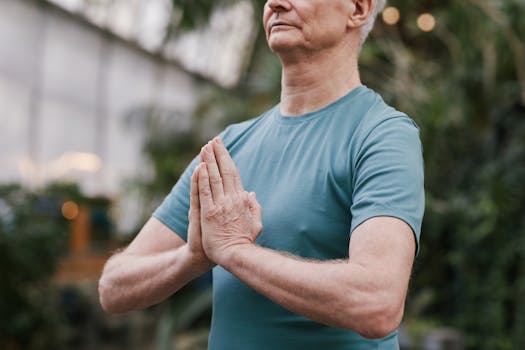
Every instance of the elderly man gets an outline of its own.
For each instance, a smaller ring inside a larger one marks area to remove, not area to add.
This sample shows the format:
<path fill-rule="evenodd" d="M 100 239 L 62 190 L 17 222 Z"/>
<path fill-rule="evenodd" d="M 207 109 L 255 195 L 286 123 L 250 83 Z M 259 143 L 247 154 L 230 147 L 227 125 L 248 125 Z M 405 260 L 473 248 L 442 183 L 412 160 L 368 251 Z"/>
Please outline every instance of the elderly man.
<path fill-rule="evenodd" d="M 396 330 L 402 318 L 409 279 L 419 237 L 424 204 L 423 165 L 418 130 L 410 118 L 385 104 L 379 95 L 361 84 L 358 71 L 358 54 L 376 16 L 385 5 L 382 0 L 269 0 L 265 7 L 263 21 L 269 46 L 280 59 L 283 67 L 281 103 L 257 118 L 231 126 L 204 147 L 132 243 L 109 260 L 100 281 L 100 298 L 105 311 L 116 313 L 149 306 L 166 299 L 189 281 L 213 268 L 213 315 L 209 349 L 399 349 Z"/>

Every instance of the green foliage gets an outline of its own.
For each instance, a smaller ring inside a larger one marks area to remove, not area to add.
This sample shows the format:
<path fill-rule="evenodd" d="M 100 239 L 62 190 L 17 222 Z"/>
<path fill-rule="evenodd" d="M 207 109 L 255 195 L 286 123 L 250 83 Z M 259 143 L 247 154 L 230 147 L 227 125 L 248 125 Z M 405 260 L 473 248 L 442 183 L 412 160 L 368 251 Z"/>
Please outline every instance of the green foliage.
<path fill-rule="evenodd" d="M 51 281 L 55 274 L 60 260 L 67 251 L 70 223 L 63 216 L 61 210 L 64 202 L 72 201 L 89 207 L 91 212 L 91 228 L 94 232 L 93 240 L 107 239 L 111 230 L 111 223 L 106 215 L 110 200 L 106 198 L 86 198 L 76 184 L 53 183 L 38 191 L 31 191 L 19 185 L 0 185 L 0 276 L 2 276 L 0 294 L 0 348 L 10 350 L 26 349 L 30 350 L 51 349 L 62 349 L 73 340 L 76 333 L 81 331 L 73 328 L 75 319 L 74 313 L 79 310 L 72 310 L 71 298 L 67 301 L 67 290 L 61 289 Z"/>
<path fill-rule="evenodd" d="M 0 293 L 0 347 L 11 349 L 61 349 L 64 341 L 61 326 L 62 322 L 53 291 L 50 286 L 49 280 L 56 268 L 57 260 L 64 251 L 67 228 L 65 220 L 60 217 L 60 204 L 48 195 L 38 196 L 16 185 L 0 186 L 0 274 L 2 278 L 2 286 Z M 55 193 L 56 188 L 49 190 Z"/>
<path fill-rule="evenodd" d="M 416 119 L 421 128 L 426 166 L 427 207 L 423 229 L 421 254 L 418 259 L 410 300 L 431 290 L 433 297 L 419 316 L 440 320 L 442 324 L 457 327 L 465 332 L 470 349 L 525 349 L 524 337 L 519 330 L 524 330 L 525 275 L 524 222 L 525 201 L 525 97 L 522 71 L 525 64 L 525 29 L 516 22 L 516 14 L 525 11 L 525 3 L 514 1 L 500 3 L 478 0 L 458 0 L 429 6 L 438 23 L 434 33 L 422 33 L 405 21 L 394 29 L 381 26 L 384 35 L 370 43 L 361 61 L 364 80 L 385 96 L 387 100 Z M 412 21 L 425 7 L 415 9 L 406 1 L 395 1 L 406 21 Z"/>

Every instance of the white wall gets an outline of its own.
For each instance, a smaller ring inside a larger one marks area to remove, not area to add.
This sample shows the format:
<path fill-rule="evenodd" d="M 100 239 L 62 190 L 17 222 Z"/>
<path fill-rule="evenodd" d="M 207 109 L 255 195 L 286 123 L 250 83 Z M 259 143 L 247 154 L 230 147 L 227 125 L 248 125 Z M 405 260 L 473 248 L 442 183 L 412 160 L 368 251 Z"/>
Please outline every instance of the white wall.
<path fill-rule="evenodd" d="M 153 105 L 189 116 L 197 101 L 199 86 L 192 76 L 174 65 L 163 63 L 156 58 L 51 6 L 28 0 L 0 0 L 0 183 L 17 181 L 36 188 L 54 180 L 68 180 L 78 182 L 87 195 L 101 194 L 122 199 L 121 186 L 122 182 L 139 174 L 147 174 L 150 170 L 141 153 L 143 133 L 140 128 L 130 126 L 126 119 L 129 112 L 140 107 Z M 64 157 L 70 152 L 87 153 L 90 159 L 76 159 Z M 101 168 L 97 170 L 93 159 L 101 161 Z M 181 120 L 181 127 L 187 126 L 189 120 Z M 122 226 L 132 226 L 132 222 L 122 221 Z"/>

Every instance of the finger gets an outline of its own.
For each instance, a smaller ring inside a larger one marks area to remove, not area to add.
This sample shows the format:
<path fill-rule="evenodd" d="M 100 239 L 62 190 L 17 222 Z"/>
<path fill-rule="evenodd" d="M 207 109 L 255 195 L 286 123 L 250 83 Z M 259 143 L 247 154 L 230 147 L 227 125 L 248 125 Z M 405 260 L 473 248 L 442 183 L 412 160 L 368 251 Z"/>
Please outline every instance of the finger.
<path fill-rule="evenodd" d="M 229 153 L 222 142 L 218 137 L 213 140 L 213 148 L 215 153 L 215 157 L 217 161 L 219 170 L 221 175 L 224 187 L 224 193 L 231 193 L 235 192 L 239 193 L 243 191 L 242 183 L 236 166 L 231 157 Z"/>
<path fill-rule="evenodd" d="M 201 208 L 201 213 L 212 208 L 214 204 L 211 190 L 209 182 L 209 177 L 206 165 L 205 163 L 201 163 L 199 170 L 198 184 L 199 196 L 199 200 Z"/>
<path fill-rule="evenodd" d="M 211 145 L 212 142 L 207 142 L 209 143 L 202 148 L 201 153 L 201 157 L 202 161 L 206 163 L 206 167 L 208 168 L 208 173 L 210 180 L 210 185 L 213 198 L 216 202 L 222 199 L 224 195 L 224 191 L 221 177 L 213 149 Z"/>
<path fill-rule="evenodd" d="M 213 148 L 211 145 L 212 141 L 202 148 L 201 152 L 201 156 L 202 160 L 206 163 L 207 171 L 208 169 L 209 180 L 213 197 L 215 202 L 220 201 L 224 195 L 223 182 L 221 176 L 214 153 Z"/>
<path fill-rule="evenodd" d="M 195 168 L 195 169 L 191 177 L 190 194 L 190 210 L 199 210 L 200 208 L 199 194 L 198 183 L 200 164 Z"/>

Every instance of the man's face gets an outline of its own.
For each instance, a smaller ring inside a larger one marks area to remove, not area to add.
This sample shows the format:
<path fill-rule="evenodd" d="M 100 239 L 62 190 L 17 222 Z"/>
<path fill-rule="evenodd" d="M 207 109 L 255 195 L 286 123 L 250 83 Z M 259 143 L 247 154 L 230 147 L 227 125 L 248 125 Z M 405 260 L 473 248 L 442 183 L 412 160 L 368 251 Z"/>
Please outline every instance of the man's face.
<path fill-rule="evenodd" d="M 347 32 L 348 16 L 355 6 L 351 0 L 268 0 L 264 9 L 263 22 L 269 47 L 276 53 L 283 53 L 296 50 L 309 51 L 316 51 L 333 46 L 341 42 Z"/>

